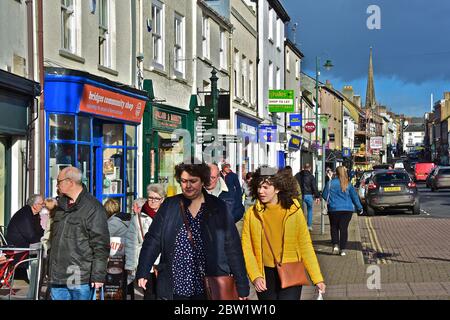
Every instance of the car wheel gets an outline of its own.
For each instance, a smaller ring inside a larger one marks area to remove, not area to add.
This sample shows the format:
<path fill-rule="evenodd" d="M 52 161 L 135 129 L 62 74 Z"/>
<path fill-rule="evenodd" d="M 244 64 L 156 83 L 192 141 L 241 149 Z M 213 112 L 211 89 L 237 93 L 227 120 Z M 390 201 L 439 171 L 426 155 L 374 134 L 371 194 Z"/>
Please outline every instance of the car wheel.
<path fill-rule="evenodd" d="M 413 207 L 412 210 L 412 214 L 417 215 L 421 214 L 420 213 L 420 204 L 418 200 Z"/>
<path fill-rule="evenodd" d="M 366 211 L 368 216 L 375 216 L 375 211 L 371 206 L 367 205 Z"/>

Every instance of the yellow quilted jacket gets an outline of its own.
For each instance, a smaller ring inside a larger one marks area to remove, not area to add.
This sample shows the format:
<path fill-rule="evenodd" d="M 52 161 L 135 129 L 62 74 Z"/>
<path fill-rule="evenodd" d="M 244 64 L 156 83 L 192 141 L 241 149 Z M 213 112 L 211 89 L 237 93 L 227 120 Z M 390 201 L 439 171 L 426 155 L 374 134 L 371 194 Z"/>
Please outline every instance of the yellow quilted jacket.
<path fill-rule="evenodd" d="M 300 204 L 298 200 L 294 199 L 294 203 L 289 210 L 284 219 L 283 224 L 285 230 L 283 243 L 283 252 L 282 263 L 302 261 L 314 284 L 324 281 L 321 273 L 320 268 L 312 243 L 305 218 Z M 252 206 L 245 212 L 242 234 L 242 243 L 243 251 L 247 272 L 252 283 L 256 278 L 261 277 L 265 278 L 263 262 L 262 247 L 264 233 L 262 227 L 262 219 L 261 214 L 264 210 L 264 206 L 257 200 L 254 206 Z M 256 212 L 253 210 L 256 205 Z"/>

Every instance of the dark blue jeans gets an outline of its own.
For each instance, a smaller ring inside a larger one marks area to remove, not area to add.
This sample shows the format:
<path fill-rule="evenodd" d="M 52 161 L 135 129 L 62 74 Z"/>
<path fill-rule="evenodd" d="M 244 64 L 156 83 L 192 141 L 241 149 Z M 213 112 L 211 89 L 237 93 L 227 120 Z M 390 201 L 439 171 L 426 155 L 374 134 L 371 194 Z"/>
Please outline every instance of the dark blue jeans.
<path fill-rule="evenodd" d="M 305 194 L 307 195 L 303 195 L 303 202 L 306 204 L 307 208 L 307 221 L 308 227 L 312 227 L 313 221 L 313 208 L 314 202 L 313 195 L 309 194 Z"/>
<path fill-rule="evenodd" d="M 81 285 L 70 287 L 65 286 L 51 286 L 51 299 L 54 300 L 91 300 L 93 295 L 93 290 L 90 284 L 85 284 Z"/>

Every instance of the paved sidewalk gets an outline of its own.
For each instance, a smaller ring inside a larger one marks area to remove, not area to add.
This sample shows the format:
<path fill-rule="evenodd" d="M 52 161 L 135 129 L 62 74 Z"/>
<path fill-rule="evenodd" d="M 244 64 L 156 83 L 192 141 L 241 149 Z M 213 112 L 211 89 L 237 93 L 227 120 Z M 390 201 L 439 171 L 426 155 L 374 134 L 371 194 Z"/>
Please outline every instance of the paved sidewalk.
<path fill-rule="evenodd" d="M 320 206 L 316 206 L 314 211 L 313 228 L 311 234 L 316 252 L 327 286 L 327 291 L 323 298 L 328 300 L 381 299 L 392 299 L 396 300 L 415 299 L 450 299 L 450 263 L 408 263 L 376 264 L 377 259 L 371 259 L 371 255 L 380 256 L 381 252 L 377 252 L 377 247 L 368 241 L 364 236 L 362 241 L 361 233 L 366 233 L 367 225 L 367 219 L 374 219 L 354 214 L 349 226 L 349 234 L 347 256 L 343 257 L 331 254 L 332 248 L 328 217 L 323 215 L 325 230 L 321 235 L 320 220 Z M 315 287 L 304 287 L 301 300 L 310 300 L 315 298 Z M 409 224 L 404 225 L 398 225 L 398 228 L 407 229 Z M 376 283 L 374 275 L 379 275 L 380 280 Z M 368 287 L 375 287 L 373 290 Z"/>

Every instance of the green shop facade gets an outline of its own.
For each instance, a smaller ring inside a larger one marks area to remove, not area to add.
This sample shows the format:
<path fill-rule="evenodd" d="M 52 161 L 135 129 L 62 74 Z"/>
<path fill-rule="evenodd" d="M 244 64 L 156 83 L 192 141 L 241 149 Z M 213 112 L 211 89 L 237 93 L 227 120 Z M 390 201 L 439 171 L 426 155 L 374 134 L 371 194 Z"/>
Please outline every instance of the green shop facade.
<path fill-rule="evenodd" d="M 185 155 L 191 152 L 190 148 L 192 140 L 187 143 L 187 136 L 180 136 L 176 139 L 172 139 L 174 131 L 178 129 L 183 129 L 188 130 L 192 138 L 193 125 L 192 112 L 186 110 L 156 102 L 154 93 L 152 80 L 144 80 L 144 90 L 147 91 L 150 100 L 146 106 L 143 118 L 143 175 L 142 179 L 144 196 L 146 196 L 146 188 L 148 184 L 159 183 L 163 185 L 168 196 L 174 195 L 181 192 L 180 187 L 174 177 L 174 167 L 183 161 Z M 189 110 L 192 110 L 196 103 L 196 97 L 192 96 Z"/>

